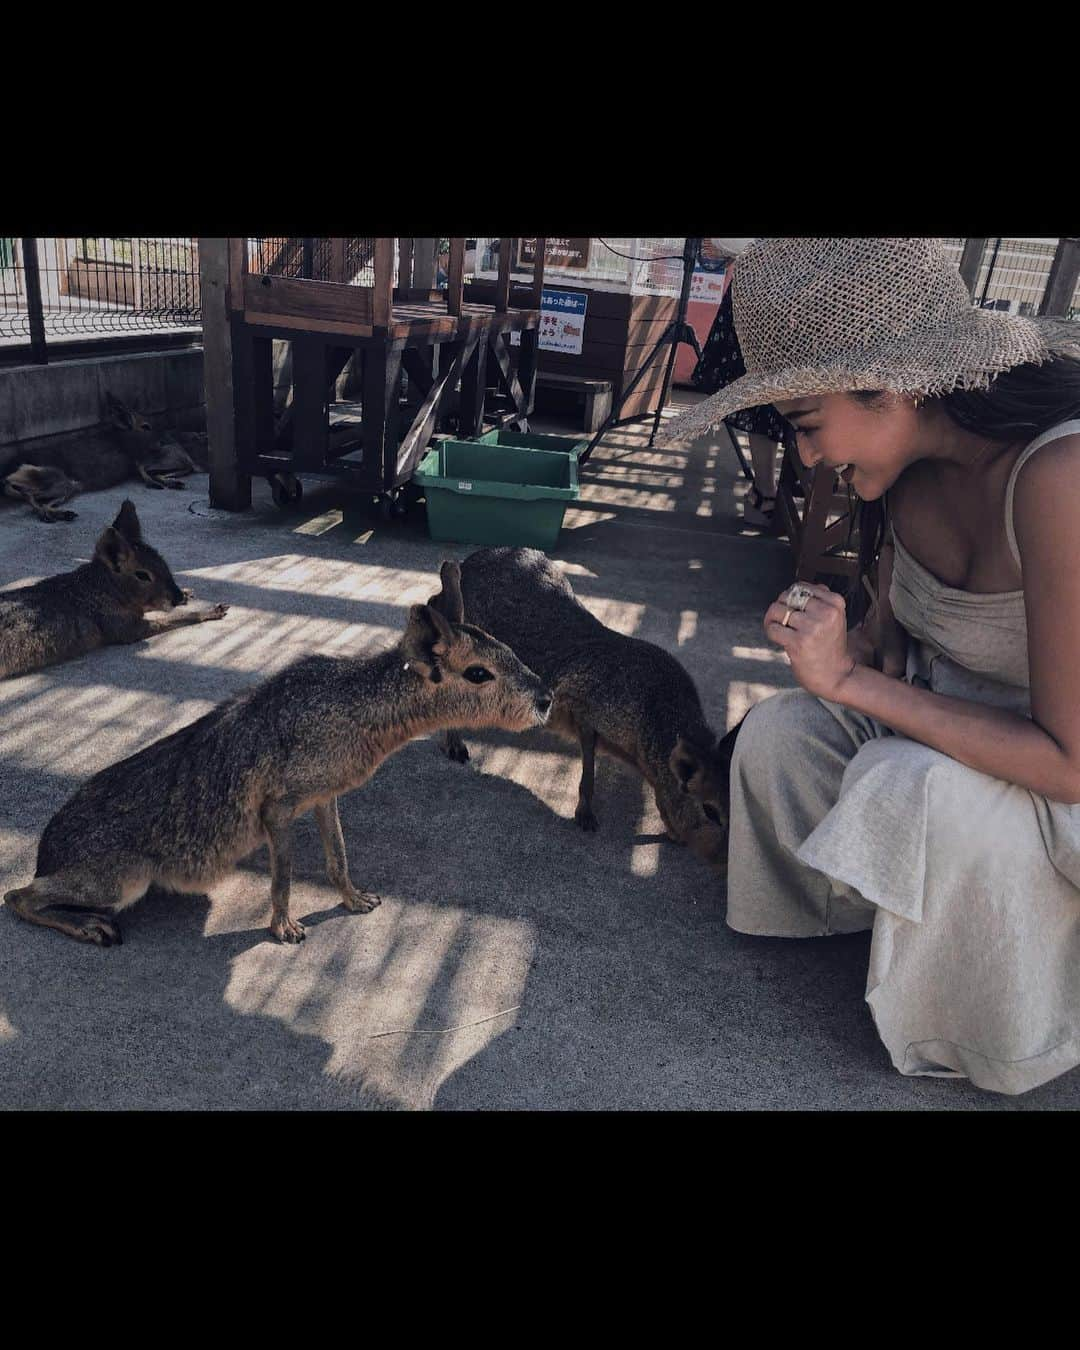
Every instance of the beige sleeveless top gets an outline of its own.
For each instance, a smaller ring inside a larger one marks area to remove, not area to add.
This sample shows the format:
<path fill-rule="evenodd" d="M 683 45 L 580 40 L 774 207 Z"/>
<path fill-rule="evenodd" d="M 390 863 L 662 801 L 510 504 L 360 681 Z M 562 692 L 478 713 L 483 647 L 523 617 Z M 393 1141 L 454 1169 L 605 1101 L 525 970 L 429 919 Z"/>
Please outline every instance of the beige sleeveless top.
<path fill-rule="evenodd" d="M 894 532 L 895 556 L 889 597 L 895 617 L 913 639 L 908 661 L 908 678 L 942 692 L 1027 711 L 1029 680 L 1026 618 L 1023 590 L 982 594 L 965 591 L 942 583 L 908 552 Z M 1067 435 L 1080 433 L 1080 419 L 1063 422 L 1036 437 L 1021 453 L 1011 471 L 1005 497 L 1005 525 L 1009 545 L 1017 565 L 1021 566 L 1013 519 L 1015 484 L 1021 468 L 1043 445 Z"/>

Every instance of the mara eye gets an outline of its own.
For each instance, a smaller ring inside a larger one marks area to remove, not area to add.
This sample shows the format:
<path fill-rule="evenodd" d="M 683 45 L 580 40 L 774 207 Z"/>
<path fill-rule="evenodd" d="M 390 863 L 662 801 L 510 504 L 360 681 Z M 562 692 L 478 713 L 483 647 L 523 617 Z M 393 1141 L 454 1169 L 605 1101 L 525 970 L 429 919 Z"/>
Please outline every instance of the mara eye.
<path fill-rule="evenodd" d="M 703 809 L 708 819 L 717 825 L 721 825 L 723 822 L 720 814 L 715 807 L 707 803 L 703 805 Z"/>
<path fill-rule="evenodd" d="M 491 680 L 495 678 L 493 673 L 487 669 L 481 666 L 473 666 L 466 669 L 463 673 L 465 678 L 471 682 L 478 685 Z"/>
<path fill-rule="evenodd" d="M 149 582 L 153 579 L 150 573 L 139 568 L 135 573 L 136 578 L 144 582 Z"/>

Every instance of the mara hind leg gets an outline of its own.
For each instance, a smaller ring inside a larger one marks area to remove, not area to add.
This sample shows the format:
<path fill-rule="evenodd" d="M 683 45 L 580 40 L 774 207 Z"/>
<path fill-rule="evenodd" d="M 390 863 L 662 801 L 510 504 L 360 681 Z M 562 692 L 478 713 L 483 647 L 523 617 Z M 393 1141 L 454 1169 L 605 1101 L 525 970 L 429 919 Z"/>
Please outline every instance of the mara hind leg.
<path fill-rule="evenodd" d="M 75 520 L 76 512 L 56 509 L 63 503 L 75 496 L 80 486 L 58 470 L 39 469 L 35 466 L 22 466 L 3 481 L 2 490 L 7 495 L 25 501 L 39 519 L 46 523 Z"/>
<path fill-rule="evenodd" d="M 331 883 L 338 891 L 346 908 L 355 913 L 368 913 L 382 902 L 377 894 L 357 890 L 349 878 L 346 850 L 338 812 L 337 799 L 332 798 L 327 802 L 316 805 L 314 812 L 324 847 L 328 877 Z"/>
<path fill-rule="evenodd" d="M 166 485 L 161 481 L 142 463 L 136 463 L 135 466 L 138 475 L 147 486 L 157 489 L 163 489 Z"/>
<path fill-rule="evenodd" d="M 108 912 L 110 906 L 119 903 L 121 896 L 119 883 L 110 884 L 76 869 L 68 869 L 48 876 L 36 878 L 27 886 L 8 892 L 4 897 L 6 905 L 20 918 L 28 922 L 51 928 L 77 940 L 103 946 L 122 945 L 120 928 Z"/>

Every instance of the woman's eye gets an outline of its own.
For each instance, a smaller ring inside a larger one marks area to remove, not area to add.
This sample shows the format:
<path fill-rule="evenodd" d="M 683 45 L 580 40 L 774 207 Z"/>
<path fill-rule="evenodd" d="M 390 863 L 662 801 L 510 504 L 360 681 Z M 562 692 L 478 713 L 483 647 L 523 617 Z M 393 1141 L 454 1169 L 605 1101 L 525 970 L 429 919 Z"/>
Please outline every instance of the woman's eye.
<path fill-rule="evenodd" d="M 464 672 L 464 677 L 471 682 L 475 684 L 481 684 L 495 678 L 492 672 L 483 667 L 477 666 L 468 668 Z"/>

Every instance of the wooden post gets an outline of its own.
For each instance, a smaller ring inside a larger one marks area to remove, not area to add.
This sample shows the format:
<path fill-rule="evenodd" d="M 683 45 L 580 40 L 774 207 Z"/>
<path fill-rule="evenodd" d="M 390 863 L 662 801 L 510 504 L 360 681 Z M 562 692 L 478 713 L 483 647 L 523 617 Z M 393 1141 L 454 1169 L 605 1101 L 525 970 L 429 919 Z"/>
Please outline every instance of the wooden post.
<path fill-rule="evenodd" d="M 488 343 L 486 335 L 482 335 L 471 355 L 464 366 L 461 379 L 460 398 L 458 408 L 458 436 L 462 439 L 474 439 L 483 433 L 483 418 L 487 379 L 487 357 Z"/>
<path fill-rule="evenodd" d="M 210 469 L 210 501 L 212 506 L 233 511 L 248 510 L 251 505 L 251 477 L 240 470 L 233 364 L 233 342 L 229 311 L 230 273 L 230 251 L 236 240 L 201 237 L 199 241 L 200 273 L 208 445 Z"/>
<path fill-rule="evenodd" d="M 435 251 L 438 241 L 434 238 L 414 238 L 414 242 L 412 287 L 416 290 L 429 291 L 435 288 Z"/>
<path fill-rule="evenodd" d="M 509 307 L 510 281 L 513 251 L 516 244 L 516 239 L 502 237 L 500 241 L 498 277 L 496 285 L 495 313 L 506 313 Z"/>
<path fill-rule="evenodd" d="M 350 279 L 345 276 L 345 237 L 332 237 L 330 241 L 331 249 L 330 281 L 338 283 L 347 283 Z"/>
<path fill-rule="evenodd" d="M 398 237 L 398 288 L 406 292 L 412 286 L 413 264 L 413 250 L 414 240 L 410 237 Z"/>
<path fill-rule="evenodd" d="M 375 328 L 388 329 L 391 323 L 392 303 L 394 238 L 377 237 L 375 241 L 374 261 L 373 324 Z"/>
<path fill-rule="evenodd" d="M 1072 305 L 1080 272 L 1080 238 L 1062 238 L 1059 242 L 1051 268 L 1045 292 L 1038 311 L 1040 316 L 1056 316 L 1067 317 Z"/>
<path fill-rule="evenodd" d="M 462 309 L 464 270 L 465 238 L 450 238 L 447 302 L 448 313 L 452 315 L 461 315 Z"/>
<path fill-rule="evenodd" d="M 327 353 L 322 335 L 298 333 L 293 342 L 293 443 L 292 456 L 294 465 L 301 471 L 305 469 L 318 471 L 325 467 L 328 438 L 328 402 Z"/>
<path fill-rule="evenodd" d="M 969 238 L 964 240 L 964 245 L 959 267 L 960 274 L 973 298 L 977 283 L 982 259 L 988 238 Z"/>
<path fill-rule="evenodd" d="M 242 313 L 244 306 L 244 284 L 248 269 L 247 238 L 230 238 L 226 241 L 227 247 L 227 263 L 226 302 L 228 310 L 232 313 Z"/>
<path fill-rule="evenodd" d="M 401 350 L 383 343 L 374 343 L 364 349 L 363 390 L 363 460 L 365 475 L 373 474 L 371 485 L 374 491 L 388 491 L 393 485 L 396 472 L 398 441 L 398 393 L 402 357 Z"/>
<path fill-rule="evenodd" d="M 538 237 L 535 242 L 536 250 L 534 264 L 532 306 L 538 310 L 541 306 L 546 250 L 546 238 Z"/>

